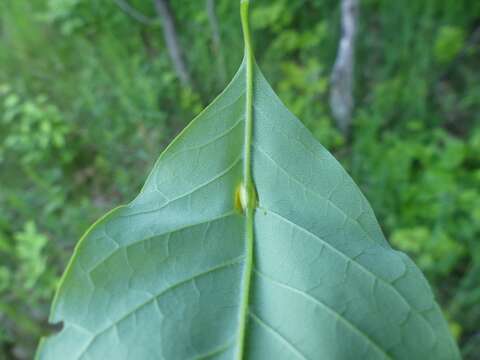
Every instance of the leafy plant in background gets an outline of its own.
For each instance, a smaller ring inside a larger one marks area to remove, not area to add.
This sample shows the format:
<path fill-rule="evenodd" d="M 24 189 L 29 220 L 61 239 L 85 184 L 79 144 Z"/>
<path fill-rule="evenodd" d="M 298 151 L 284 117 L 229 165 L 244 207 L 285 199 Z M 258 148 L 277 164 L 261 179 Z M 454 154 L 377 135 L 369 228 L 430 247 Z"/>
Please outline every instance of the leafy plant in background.
<path fill-rule="evenodd" d="M 440 295 L 451 299 L 450 312 L 457 314 L 457 321 L 450 324 L 458 337 L 466 328 L 478 329 L 476 317 L 479 313 L 480 294 L 473 284 L 478 277 L 479 271 L 478 262 L 479 248 L 476 240 L 480 231 L 478 218 L 480 202 L 480 194 L 479 190 L 480 174 L 478 170 L 479 132 L 475 130 L 464 142 L 441 129 L 428 134 L 424 132 L 418 122 L 414 122 L 408 132 L 408 141 L 392 135 L 379 142 L 372 138 L 376 135 L 362 136 L 365 140 L 370 136 L 371 142 L 357 142 L 356 152 L 372 156 L 370 164 L 365 163 L 362 157 L 354 156 L 354 162 L 361 161 L 355 168 L 358 176 L 368 179 L 363 185 L 371 200 L 378 205 L 382 217 L 386 226 L 391 229 L 391 241 L 396 247 L 411 254 L 416 257 L 417 262 L 433 282 L 439 284 L 437 288 Z M 458 271 L 463 275 L 457 280 L 445 280 L 446 275 Z M 381 212 L 387 208 L 400 211 L 402 215 Z M 472 346 L 471 354 L 475 355 L 476 351 Z M 460 308 L 464 309 L 462 314 L 458 313 Z M 388 164 L 396 164 L 395 168 Z"/>
<path fill-rule="evenodd" d="M 225 91 L 181 133 L 160 157 L 139 196 L 128 205 L 114 209 L 91 227 L 80 241 L 61 282 L 52 307 L 51 321 L 64 323 L 62 331 L 41 343 L 37 355 L 38 359 L 83 358 L 222 358 L 227 359 L 306 358 L 353 359 L 459 359 L 460 355 L 426 280 L 408 257 L 391 249 L 385 240 L 368 203 L 339 164 L 284 107 L 268 85 L 254 61 L 249 25 L 249 0 L 241 0 L 241 11 L 245 42 L 245 57 L 239 71 Z"/>
<path fill-rule="evenodd" d="M 11 151 L 20 154 L 19 160 L 26 166 L 44 160 L 60 153 L 62 157 L 67 158 L 69 154 L 68 149 L 61 151 L 65 147 L 66 137 L 69 133 L 69 129 L 67 125 L 61 118 L 60 112 L 55 106 L 48 103 L 46 97 L 41 95 L 32 101 L 22 101 L 17 94 L 10 91 L 8 85 L 3 85 L 0 91 L 3 100 L 2 129 L 4 127 L 6 135 L 3 140 L 3 144 L 0 150 L 0 157 L 5 157 L 3 153 Z"/>
<path fill-rule="evenodd" d="M 480 79 L 478 71 L 480 2 L 476 0 L 409 0 L 394 2 L 387 0 L 366 0 L 361 2 L 355 92 L 357 108 L 351 138 L 343 139 L 332 125 L 325 90 L 339 41 L 339 9 L 337 0 L 289 1 L 257 0 L 253 12 L 258 58 L 266 75 L 285 102 L 321 142 L 335 154 L 369 198 L 388 238 L 414 258 L 430 281 L 459 342 L 465 359 L 476 360 L 480 351 L 480 297 L 477 280 L 480 276 L 480 228 L 477 219 L 479 177 L 478 138 L 480 103 Z M 134 197 L 157 154 L 189 119 L 223 88 L 204 1 L 177 0 L 171 1 L 186 59 L 198 88 L 198 95 L 185 90 L 176 81 L 163 41 L 161 20 L 150 24 L 140 23 L 121 10 L 114 1 L 8 0 L 0 2 L 0 79 L 21 102 L 37 104 L 40 96 L 59 111 L 67 145 L 59 151 L 48 147 L 27 170 L 19 159 L 25 157 L 22 148 L 5 150 L 0 165 L 0 238 L 10 251 L 0 251 L 1 277 L 12 279 L 22 265 L 14 253 L 16 234 L 23 232 L 27 223 L 34 222 L 37 232 L 49 239 L 42 253 L 47 262 L 48 275 L 31 290 L 18 292 L 17 282 L 9 282 L 0 295 L 0 328 L 6 329 L 0 337 L 0 359 L 31 359 L 41 332 L 47 334 L 46 318 L 53 287 L 70 255 L 77 235 L 109 208 Z M 229 0 L 215 0 L 228 76 L 232 76 L 242 57 L 236 3 Z M 156 17 L 153 1 L 129 0 L 130 4 L 150 18 Z M 7 131 L 3 121 L 0 126 L 1 147 Z M 56 156 L 69 151 L 68 162 L 58 161 Z M 419 239 L 422 244 L 412 249 L 410 235 Z M 0 101 L 0 119 L 5 113 L 3 96 Z M 5 305 L 17 308 L 16 314 L 4 310 Z M 448 159 L 456 159 L 453 167 L 446 166 Z M 461 33 L 463 49 L 455 41 L 460 38 Z"/>

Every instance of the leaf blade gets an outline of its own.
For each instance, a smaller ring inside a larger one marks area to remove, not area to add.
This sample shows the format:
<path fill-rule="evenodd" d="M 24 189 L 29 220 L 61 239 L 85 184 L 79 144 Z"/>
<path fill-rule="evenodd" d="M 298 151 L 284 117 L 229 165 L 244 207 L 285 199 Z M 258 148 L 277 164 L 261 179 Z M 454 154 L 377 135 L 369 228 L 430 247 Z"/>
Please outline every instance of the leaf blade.
<path fill-rule="evenodd" d="M 114 211 L 96 223 L 80 242 L 62 282 L 52 309 L 51 322 L 64 321 L 65 325 L 63 332 L 43 342 L 37 354 L 38 358 L 62 358 L 67 351 L 73 358 L 104 357 L 105 348 L 111 348 L 113 352 L 107 355 L 120 359 L 133 351 L 141 358 L 160 358 L 166 356 L 153 350 L 129 350 L 115 343 L 115 338 L 104 340 L 105 346 L 98 346 L 98 338 L 107 330 L 113 334 L 115 321 L 110 322 L 98 314 L 106 313 L 110 318 L 123 319 L 133 311 L 121 311 L 121 303 L 107 309 L 101 294 L 92 295 L 89 285 L 93 280 L 97 289 L 106 285 L 111 293 L 121 293 L 120 298 L 128 298 L 132 289 L 122 288 L 122 281 L 128 280 L 131 274 L 117 270 L 129 268 L 127 258 L 114 266 L 118 273 L 104 284 L 109 275 L 107 270 L 90 280 L 84 273 L 96 271 L 110 261 L 114 252 L 121 248 L 120 256 L 130 246 L 141 246 L 145 239 L 155 239 L 156 247 L 162 244 L 158 242 L 162 236 L 185 230 L 192 226 L 204 226 L 206 232 L 211 221 L 224 218 L 225 214 L 236 219 L 236 225 L 223 226 L 223 232 L 236 230 L 230 237 L 230 247 L 234 247 L 234 253 L 225 250 L 225 244 L 218 243 L 217 249 L 224 250 L 211 256 L 212 251 L 204 251 L 203 261 L 213 260 L 221 254 L 228 254 L 235 259 L 243 256 L 243 239 L 239 237 L 243 234 L 244 220 L 235 206 L 235 199 L 231 189 L 237 187 L 242 179 L 241 153 L 243 149 L 242 137 L 243 129 L 239 120 L 243 115 L 244 81 L 242 68 L 223 94 L 196 119 L 188 127 L 166 150 L 160 157 L 139 196 L 130 204 Z M 219 336 L 209 347 L 201 352 L 206 353 L 228 341 Z M 96 315 L 92 318 L 87 315 L 91 296 L 95 296 Z M 194 258 L 193 253 L 202 254 L 202 241 L 192 244 L 197 246 L 196 252 L 191 248 L 188 254 Z M 143 279 L 148 278 L 148 261 L 142 265 L 137 259 L 138 267 L 144 269 Z M 178 170 L 175 163 L 189 161 L 190 166 Z M 165 245 L 156 251 L 161 259 L 168 251 Z M 228 322 L 237 322 L 237 313 L 228 315 Z M 204 334 L 197 330 L 200 344 L 205 342 Z M 223 233 L 217 228 L 216 237 L 209 237 L 210 243 Z M 193 349 L 180 349 L 188 358 Z M 160 273 L 150 265 L 150 276 Z M 128 307 L 141 311 L 137 304 L 130 303 Z M 197 159 L 190 154 L 199 152 L 205 153 Z M 176 216 L 187 210 L 192 216 Z M 207 171 L 201 166 L 201 162 L 208 162 Z M 196 262 L 188 258 L 189 266 L 194 266 Z M 135 222 L 134 229 L 130 229 L 132 218 Z M 232 282 L 238 288 L 239 279 Z M 219 284 L 231 284 L 220 280 Z M 212 192 L 218 195 L 211 199 Z"/>
<path fill-rule="evenodd" d="M 186 129 L 160 157 L 139 196 L 130 204 L 114 211 L 96 224 L 80 242 L 53 306 L 52 321 L 65 321 L 64 331 L 43 343 L 38 353 L 39 359 L 61 359 L 67 351 L 72 358 L 161 359 L 219 358 L 234 359 L 240 354 L 249 359 L 279 358 L 376 359 L 458 359 L 459 355 L 431 291 L 422 275 L 408 257 L 391 249 L 385 239 L 368 202 L 342 167 L 286 109 L 265 80 L 259 69 L 255 67 L 253 106 L 252 174 L 259 200 L 254 216 L 254 257 L 248 299 L 249 305 L 245 308 L 245 263 L 247 252 L 246 220 L 236 204 L 236 191 L 244 179 L 245 115 L 245 64 L 221 96 Z M 246 315 L 245 328 L 240 324 Z"/>
<path fill-rule="evenodd" d="M 352 359 L 359 358 L 377 359 L 458 358 L 458 351 L 452 342 L 446 325 L 426 281 L 408 257 L 391 249 L 385 239 L 368 202 L 341 166 L 286 109 L 257 68 L 254 141 L 254 179 L 259 196 L 259 205 L 255 221 L 257 274 L 261 274 L 254 292 L 262 295 L 251 303 L 257 316 L 295 344 L 304 342 L 303 354 L 305 358 Z M 323 310 L 341 316 L 344 330 L 335 335 L 339 337 L 349 335 L 348 346 L 341 346 L 330 334 L 335 334 L 338 321 L 312 314 L 300 321 L 292 316 L 285 319 L 286 309 L 308 309 L 313 302 L 317 308 L 323 304 Z M 263 290 L 265 279 L 288 291 L 266 302 L 265 297 L 274 290 Z M 273 313 L 269 310 L 277 299 L 284 299 L 289 295 L 292 301 L 284 303 Z M 423 337 L 423 343 L 408 337 L 408 332 L 402 330 L 403 326 L 414 328 L 414 337 Z M 294 294 L 308 299 L 308 303 L 295 302 Z M 264 357 L 272 350 L 267 349 L 252 359 Z M 403 280 L 409 285 L 396 286 L 394 282 Z M 324 334 L 320 340 L 310 334 Z M 314 342 L 308 346 L 308 339 L 314 338 Z M 370 289 L 378 294 L 369 294 Z M 435 336 L 442 339 L 435 342 Z"/>

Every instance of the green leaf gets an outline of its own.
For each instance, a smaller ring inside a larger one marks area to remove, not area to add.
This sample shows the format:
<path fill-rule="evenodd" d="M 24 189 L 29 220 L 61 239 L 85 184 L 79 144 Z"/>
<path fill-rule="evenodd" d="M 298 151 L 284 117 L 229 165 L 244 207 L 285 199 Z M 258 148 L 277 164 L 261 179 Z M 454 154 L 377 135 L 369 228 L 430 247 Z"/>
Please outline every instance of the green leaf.
<path fill-rule="evenodd" d="M 459 355 L 440 310 L 424 277 L 408 257 L 388 245 L 367 201 L 339 163 L 312 136 L 278 99 L 254 63 L 249 38 L 248 21 L 244 4 L 243 18 L 247 46 L 245 61 L 226 90 L 170 144 L 160 157 L 140 194 L 129 204 L 113 210 L 92 226 L 80 241 L 63 277 L 52 307 L 51 323 L 63 322 L 63 331 L 41 342 L 37 359 L 249 359 L 406 359 L 460 359 Z"/>

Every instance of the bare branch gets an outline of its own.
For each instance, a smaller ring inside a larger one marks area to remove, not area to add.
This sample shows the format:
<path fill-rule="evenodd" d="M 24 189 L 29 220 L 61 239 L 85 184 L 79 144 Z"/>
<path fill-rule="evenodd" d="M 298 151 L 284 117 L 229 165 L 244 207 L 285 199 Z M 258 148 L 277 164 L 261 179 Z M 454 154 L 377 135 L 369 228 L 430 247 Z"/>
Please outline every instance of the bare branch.
<path fill-rule="evenodd" d="M 330 102 L 332 113 L 339 127 L 344 134 L 348 133 L 351 123 L 352 112 L 354 107 L 353 90 L 353 83 L 355 59 L 355 45 L 359 7 L 358 0 L 342 0 L 341 9 L 342 35 L 336 59 L 331 77 Z"/>
<path fill-rule="evenodd" d="M 221 35 L 219 24 L 215 9 L 215 0 L 206 0 L 206 9 L 212 33 L 214 51 L 216 55 L 218 60 L 219 72 L 223 86 L 227 79 L 227 73 L 225 59 L 222 46 Z"/>
<path fill-rule="evenodd" d="M 155 0 L 155 5 L 157 12 L 162 20 L 164 37 L 169 54 L 178 77 L 183 85 L 193 88 L 193 85 L 191 77 L 185 62 L 183 52 L 181 47 L 176 29 L 174 18 L 172 14 L 169 0 Z"/>
<path fill-rule="evenodd" d="M 146 16 L 134 8 L 125 0 L 114 0 L 117 6 L 128 15 L 139 22 L 146 25 L 152 25 L 156 23 L 157 22 L 157 18 L 151 18 Z"/>

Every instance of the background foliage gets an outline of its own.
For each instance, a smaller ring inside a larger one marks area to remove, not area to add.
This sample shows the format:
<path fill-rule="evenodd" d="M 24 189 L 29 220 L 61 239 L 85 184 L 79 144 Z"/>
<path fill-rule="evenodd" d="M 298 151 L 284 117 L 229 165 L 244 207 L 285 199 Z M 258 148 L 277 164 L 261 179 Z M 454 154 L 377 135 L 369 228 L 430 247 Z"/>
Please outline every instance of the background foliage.
<path fill-rule="evenodd" d="M 215 46 L 204 1 L 174 0 L 172 6 L 187 62 L 194 79 L 194 89 L 180 86 L 164 46 L 161 20 L 144 25 L 123 12 L 114 1 L 74 0 L 5 0 L 0 3 L 0 359 L 30 359 L 39 337 L 54 330 L 45 322 L 55 286 L 75 244 L 88 225 L 108 209 L 134 198 L 158 154 L 174 136 L 225 86 L 224 72 L 231 77 L 241 61 L 242 50 L 237 1 L 216 0 L 223 49 Z M 335 154 L 366 193 L 392 245 L 411 254 L 428 277 L 442 305 L 466 359 L 479 359 L 480 349 L 480 151 L 480 2 L 476 0 L 362 0 L 355 90 L 356 106 L 353 130 L 347 139 L 334 126 L 328 107 L 328 82 L 339 39 L 339 4 L 337 0 L 255 0 L 253 17 L 258 62 L 287 106 L 302 119 L 320 141 Z M 130 4 L 150 18 L 156 18 L 153 1 L 132 0 Z"/>

